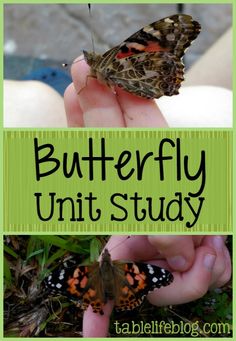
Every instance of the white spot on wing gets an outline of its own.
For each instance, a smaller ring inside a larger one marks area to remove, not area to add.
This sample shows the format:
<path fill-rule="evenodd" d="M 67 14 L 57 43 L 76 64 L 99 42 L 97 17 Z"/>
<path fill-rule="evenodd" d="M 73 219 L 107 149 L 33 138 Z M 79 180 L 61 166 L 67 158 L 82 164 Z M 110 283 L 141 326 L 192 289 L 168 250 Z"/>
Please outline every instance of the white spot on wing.
<path fill-rule="evenodd" d="M 166 39 L 169 41 L 175 41 L 175 34 L 171 33 L 166 35 Z"/>
<path fill-rule="evenodd" d="M 169 18 L 165 18 L 164 21 L 164 22 L 169 23 L 174 23 L 174 21 L 173 20 Z"/>
<path fill-rule="evenodd" d="M 161 36 L 161 32 L 158 30 L 155 31 L 154 32 L 153 30 L 152 35 L 156 37 L 160 37 Z"/>
<path fill-rule="evenodd" d="M 154 274 L 154 270 L 151 264 L 147 264 L 147 267 L 149 271 L 149 274 L 152 274 L 150 275 Z"/>
<path fill-rule="evenodd" d="M 66 270 L 62 269 L 59 275 L 59 280 L 63 280 L 64 278 L 65 271 Z"/>
<path fill-rule="evenodd" d="M 152 31 L 153 31 L 153 27 L 148 25 L 149 26 L 144 27 L 143 30 L 144 32 L 148 33 Z"/>

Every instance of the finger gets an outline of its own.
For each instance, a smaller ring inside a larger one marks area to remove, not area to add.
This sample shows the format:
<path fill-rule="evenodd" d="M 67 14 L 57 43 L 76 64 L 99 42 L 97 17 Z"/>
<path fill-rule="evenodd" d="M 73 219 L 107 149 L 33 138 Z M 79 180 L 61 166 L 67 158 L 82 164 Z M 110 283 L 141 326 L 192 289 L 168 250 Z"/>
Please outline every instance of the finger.
<path fill-rule="evenodd" d="M 17 81 L 13 80 L 4 80 L 4 126 L 11 128 L 19 127 L 20 128 L 29 128 L 33 127 L 42 128 L 46 127 L 49 128 L 63 128 L 67 127 L 65 111 L 63 107 L 63 98 L 54 88 L 47 84 L 40 81 L 32 80 L 27 80 L 25 81 L 21 80 Z"/>
<path fill-rule="evenodd" d="M 193 241 L 195 248 L 199 246 L 200 246 L 203 241 L 205 237 L 204 235 L 194 235 L 192 236 L 193 240 Z"/>
<path fill-rule="evenodd" d="M 165 119 L 160 110 L 156 104 L 154 100 L 145 99 L 132 94 L 125 91 L 119 88 L 116 88 L 117 96 L 118 101 L 122 110 L 124 116 L 126 127 L 167 127 L 168 125 Z"/>
<path fill-rule="evenodd" d="M 174 278 L 174 282 L 167 287 L 159 289 L 149 294 L 148 297 L 149 300 L 152 304 L 160 306 L 172 304 L 183 304 L 197 299 L 205 295 L 211 283 L 212 273 L 216 258 L 216 255 L 213 249 L 205 246 L 200 246 L 196 251 L 196 255 L 194 263 L 192 267 L 187 271 L 183 273 L 177 272 L 173 272 Z"/>
<path fill-rule="evenodd" d="M 173 270 L 184 271 L 190 268 L 194 260 L 195 252 L 193 240 L 192 236 L 176 236 L 170 235 L 166 236 L 160 235 L 162 236 L 149 236 L 148 239 L 151 244 L 165 257 L 168 263 Z"/>
<path fill-rule="evenodd" d="M 224 251 L 226 264 L 226 268 L 223 274 L 222 275 L 215 284 L 216 287 L 220 287 L 224 285 L 231 279 L 232 273 L 232 264 L 230 254 L 226 246 L 224 249 Z"/>
<path fill-rule="evenodd" d="M 71 69 L 72 77 L 78 97 L 79 102 L 81 108 L 83 112 L 84 123 L 86 127 L 124 127 L 124 121 L 123 117 L 122 112 L 118 103 L 115 95 L 108 86 L 102 84 L 95 79 L 87 76 L 90 74 L 90 68 L 83 59 L 82 61 L 73 64 Z"/>
<path fill-rule="evenodd" d="M 212 288 L 217 287 L 219 287 L 226 283 L 230 278 L 231 274 L 231 263 L 229 253 L 225 245 L 225 241 L 224 236 L 220 236 L 216 235 L 218 236 L 207 236 L 204 240 L 204 245 L 212 247 L 215 250 L 216 254 L 216 260 L 213 271 L 211 285 Z"/>
<path fill-rule="evenodd" d="M 113 303 L 110 301 L 103 307 L 104 315 L 102 315 L 93 312 L 91 306 L 87 307 L 89 308 L 84 312 L 83 321 L 83 337 L 106 337 L 108 333 L 110 318 L 111 313 L 113 308 Z"/>
<path fill-rule="evenodd" d="M 156 259 L 157 253 L 156 249 L 150 244 L 146 236 L 139 235 L 131 236 L 124 235 L 122 236 L 112 236 L 109 240 L 106 246 L 110 253 L 113 260 L 117 259 L 137 261 L 145 261 L 149 260 Z"/>
<path fill-rule="evenodd" d="M 75 90 L 73 83 L 69 85 L 65 91 L 64 96 L 64 102 L 67 119 L 68 125 L 70 127 L 82 127 L 84 126 L 83 117 L 83 113 L 80 107 L 78 99 L 78 96 Z"/>

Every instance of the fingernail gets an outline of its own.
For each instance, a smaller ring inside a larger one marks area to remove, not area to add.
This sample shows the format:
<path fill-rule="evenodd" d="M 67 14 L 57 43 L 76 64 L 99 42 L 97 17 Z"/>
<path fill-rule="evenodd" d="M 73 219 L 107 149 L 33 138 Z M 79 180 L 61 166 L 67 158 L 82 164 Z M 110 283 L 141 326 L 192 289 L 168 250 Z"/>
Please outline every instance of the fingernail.
<path fill-rule="evenodd" d="M 212 271 L 213 268 L 215 263 L 216 257 L 215 255 L 211 254 L 206 254 L 203 261 L 204 266 L 210 271 Z"/>
<path fill-rule="evenodd" d="M 186 265 L 186 259 L 182 256 L 176 256 L 172 257 L 167 259 L 167 260 L 169 264 L 172 268 L 179 269 L 185 269 Z"/>
<path fill-rule="evenodd" d="M 224 242 L 222 236 L 214 236 L 213 241 L 214 246 L 216 249 L 217 250 L 222 250 L 224 245 Z"/>

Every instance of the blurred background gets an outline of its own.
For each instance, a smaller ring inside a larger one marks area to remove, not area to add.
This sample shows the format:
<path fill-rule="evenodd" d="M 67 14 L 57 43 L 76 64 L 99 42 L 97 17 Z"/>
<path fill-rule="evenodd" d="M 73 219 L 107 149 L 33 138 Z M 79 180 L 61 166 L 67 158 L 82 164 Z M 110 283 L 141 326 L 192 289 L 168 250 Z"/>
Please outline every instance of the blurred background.
<path fill-rule="evenodd" d="M 110 48 L 118 44 L 145 25 L 167 16 L 181 12 L 192 15 L 195 20 L 199 21 L 202 27 L 202 32 L 186 54 L 185 61 L 187 68 L 193 64 L 232 24 L 232 4 L 166 4 L 108 5 L 92 4 L 92 21 L 86 4 L 71 5 L 59 4 L 12 4 L 6 4 L 4 8 L 4 79 L 21 79 L 26 75 L 39 68 L 46 67 L 54 67 L 61 68 L 61 63 L 69 63 L 82 53 L 83 49 L 92 51 L 91 34 L 91 26 L 92 24 L 96 52 L 103 53 Z"/>

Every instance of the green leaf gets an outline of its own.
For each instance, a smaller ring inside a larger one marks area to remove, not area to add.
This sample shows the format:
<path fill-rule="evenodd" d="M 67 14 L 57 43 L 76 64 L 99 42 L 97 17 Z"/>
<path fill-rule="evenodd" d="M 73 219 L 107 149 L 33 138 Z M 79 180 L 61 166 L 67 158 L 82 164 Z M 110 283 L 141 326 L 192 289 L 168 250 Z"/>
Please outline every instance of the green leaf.
<path fill-rule="evenodd" d="M 8 287 L 12 285 L 12 278 L 9 264 L 6 258 L 4 256 L 4 277 L 6 285 L 6 287 Z"/>
<path fill-rule="evenodd" d="M 60 249 L 56 251 L 47 261 L 45 265 L 48 267 L 56 260 L 61 258 L 62 257 L 63 257 L 66 252 L 65 249 Z"/>
<path fill-rule="evenodd" d="M 17 255 L 17 253 L 11 249 L 11 248 L 6 245 L 4 245 L 4 252 L 8 253 L 8 254 L 17 259 L 18 257 L 19 259 L 19 255 Z"/>
<path fill-rule="evenodd" d="M 53 236 L 45 235 L 47 236 L 40 235 L 34 236 L 39 239 L 47 242 L 64 249 L 74 253 L 83 254 L 87 251 L 84 248 L 77 244 L 72 242 L 70 239 L 66 240 L 64 238 L 57 236 Z"/>
<path fill-rule="evenodd" d="M 90 243 L 90 256 L 91 262 L 93 262 L 97 260 L 98 260 L 98 258 L 100 254 L 101 246 L 101 242 L 97 238 L 93 238 Z"/>
<path fill-rule="evenodd" d="M 27 245 L 26 256 L 26 260 L 27 260 L 40 253 L 42 253 L 43 249 L 42 244 L 35 236 L 31 236 L 28 241 Z"/>

